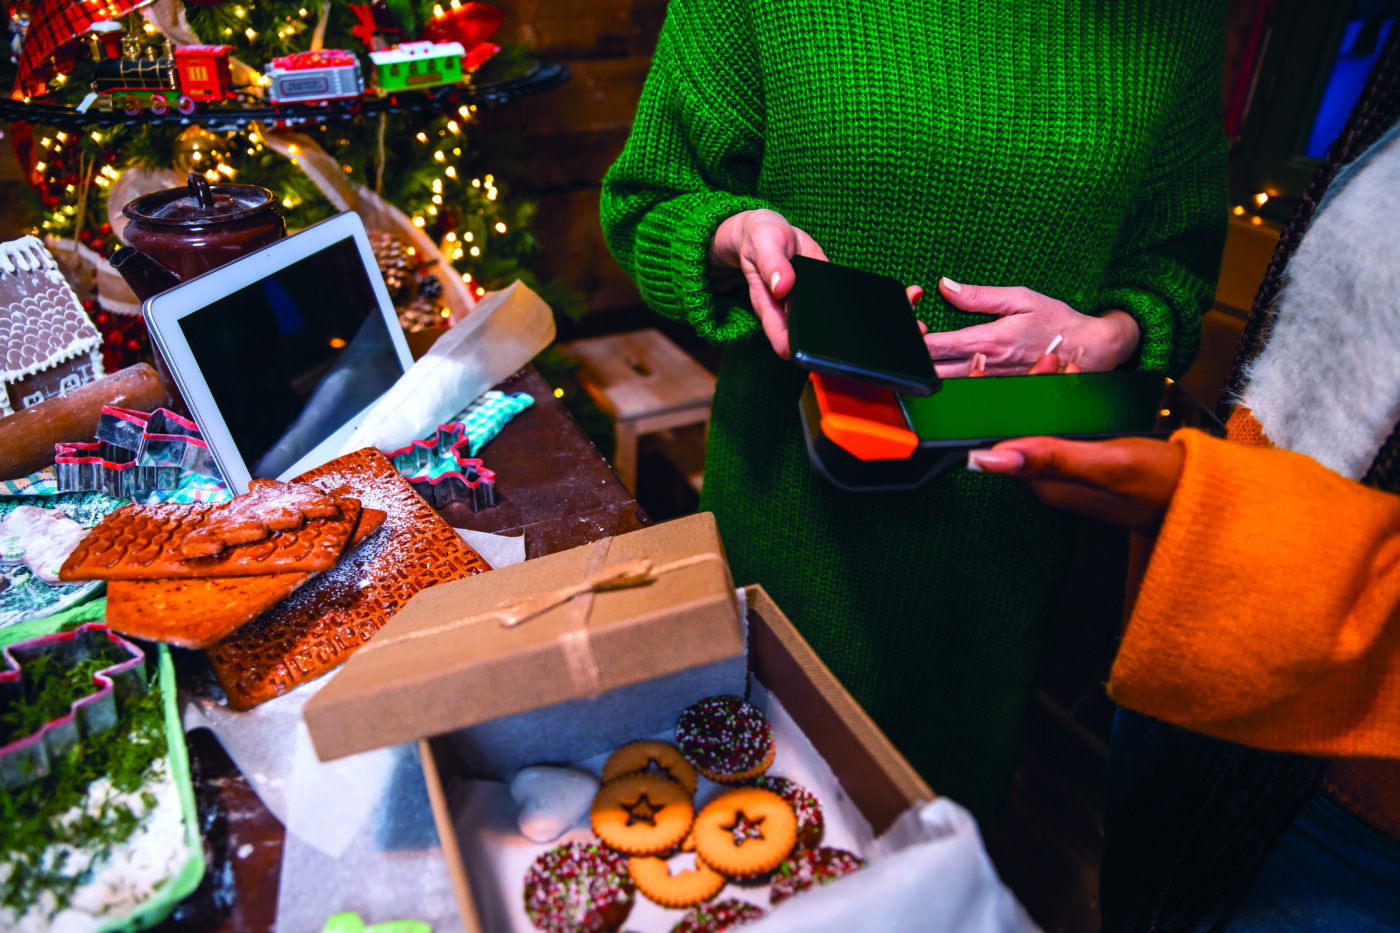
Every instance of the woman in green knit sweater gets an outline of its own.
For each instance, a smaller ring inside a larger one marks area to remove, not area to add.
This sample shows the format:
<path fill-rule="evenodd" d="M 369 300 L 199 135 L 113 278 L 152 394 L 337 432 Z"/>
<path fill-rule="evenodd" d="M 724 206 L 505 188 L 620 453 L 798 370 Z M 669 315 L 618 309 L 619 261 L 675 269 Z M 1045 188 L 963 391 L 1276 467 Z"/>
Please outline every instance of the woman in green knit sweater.
<path fill-rule="evenodd" d="M 1077 0 L 1031 7 L 988 0 L 892 5 L 784 0 L 672 0 L 627 147 L 605 178 L 601 220 L 611 248 L 651 306 L 725 348 L 712 415 L 703 502 L 718 518 L 736 580 L 763 583 L 841 680 L 932 785 L 984 817 L 997 809 L 1007 788 L 1040 642 L 1040 621 L 1064 569 L 1070 525 L 1004 478 L 951 471 L 914 493 L 856 495 L 822 484 L 809 467 L 797 415 L 805 373 L 787 362 L 781 303 L 793 283 L 788 257 L 797 252 L 941 287 L 917 305 L 942 375 L 962 375 L 974 352 L 986 353 L 989 372 L 1026 370 L 1057 333 L 1083 350 L 1086 370 L 1126 364 L 1178 374 L 1193 359 L 1218 270 L 1226 220 L 1219 98 L 1224 4 L 1205 0 Z"/>

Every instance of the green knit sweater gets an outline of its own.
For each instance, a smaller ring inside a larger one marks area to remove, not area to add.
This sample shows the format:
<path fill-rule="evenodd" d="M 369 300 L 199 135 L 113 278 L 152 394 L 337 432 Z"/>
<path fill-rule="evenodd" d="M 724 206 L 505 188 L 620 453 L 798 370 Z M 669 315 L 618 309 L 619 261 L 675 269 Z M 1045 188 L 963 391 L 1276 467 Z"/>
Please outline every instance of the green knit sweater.
<path fill-rule="evenodd" d="M 1205 0 L 1063 0 L 1054 4 L 975 0 L 892 4 L 885 0 L 672 0 L 627 146 L 603 182 L 602 221 L 609 245 L 651 306 L 726 347 L 712 417 L 703 506 L 716 512 L 737 582 L 764 584 L 843 682 L 934 787 L 984 815 L 997 808 L 1011 773 L 1045 613 L 1073 540 L 1073 527 L 1006 479 L 951 471 L 913 494 L 849 494 L 821 483 L 809 467 L 797 417 L 804 372 L 775 357 L 743 293 L 716 293 L 706 261 L 707 244 L 722 219 L 748 208 L 770 207 L 813 236 L 831 259 L 927 286 L 917 313 L 934 331 L 986 321 L 951 307 L 932 289 L 940 275 L 965 283 L 1027 286 L 1090 314 L 1118 307 L 1135 316 L 1143 335 L 1137 365 L 1179 374 L 1198 351 L 1199 320 L 1213 293 L 1227 223 L 1220 104 L 1224 2 Z"/>

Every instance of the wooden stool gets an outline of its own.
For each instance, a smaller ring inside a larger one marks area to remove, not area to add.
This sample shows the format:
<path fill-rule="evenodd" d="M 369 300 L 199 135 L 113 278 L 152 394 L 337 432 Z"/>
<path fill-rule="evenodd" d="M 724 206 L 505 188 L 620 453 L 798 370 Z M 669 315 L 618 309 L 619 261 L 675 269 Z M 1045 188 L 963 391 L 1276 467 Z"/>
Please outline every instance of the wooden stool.
<path fill-rule="evenodd" d="M 616 448 L 613 461 L 615 471 L 626 486 L 635 492 L 638 437 L 693 425 L 707 426 L 716 378 L 656 329 L 647 329 L 623 334 L 575 341 L 562 348 L 582 363 L 576 379 L 615 423 Z M 678 463 L 698 490 L 701 476 L 692 463 Z"/>

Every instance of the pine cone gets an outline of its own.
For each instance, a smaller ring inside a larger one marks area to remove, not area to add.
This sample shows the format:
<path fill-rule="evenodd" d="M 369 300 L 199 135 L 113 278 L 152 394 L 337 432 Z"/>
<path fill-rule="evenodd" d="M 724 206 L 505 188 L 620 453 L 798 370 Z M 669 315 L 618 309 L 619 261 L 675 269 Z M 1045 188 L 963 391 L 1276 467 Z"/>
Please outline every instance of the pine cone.
<path fill-rule="evenodd" d="M 412 299 L 413 269 L 414 265 L 407 244 L 385 231 L 374 231 L 369 234 L 372 250 L 392 301 L 398 306 Z"/>
<path fill-rule="evenodd" d="M 419 295 L 424 298 L 432 300 L 440 298 L 443 293 L 443 286 L 437 275 L 433 274 L 428 274 L 419 279 Z"/>

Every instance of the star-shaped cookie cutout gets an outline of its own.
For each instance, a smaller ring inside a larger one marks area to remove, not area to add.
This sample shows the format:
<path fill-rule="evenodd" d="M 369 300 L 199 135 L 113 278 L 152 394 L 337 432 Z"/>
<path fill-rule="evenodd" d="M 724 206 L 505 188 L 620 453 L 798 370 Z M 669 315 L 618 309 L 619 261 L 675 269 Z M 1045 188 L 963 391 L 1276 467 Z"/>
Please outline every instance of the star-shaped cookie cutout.
<path fill-rule="evenodd" d="M 628 815 L 626 826 L 631 826 L 638 823 L 644 823 L 651 826 L 656 826 L 655 816 L 664 806 L 653 804 L 646 793 L 642 793 L 636 802 L 630 804 L 623 802 L 621 805 Z"/>
<path fill-rule="evenodd" d="M 749 819 L 741 810 L 736 812 L 736 818 L 733 824 L 721 828 L 732 833 L 735 847 L 741 846 L 750 839 L 760 840 L 764 838 L 761 825 L 767 817 L 759 817 L 755 819 Z"/>

